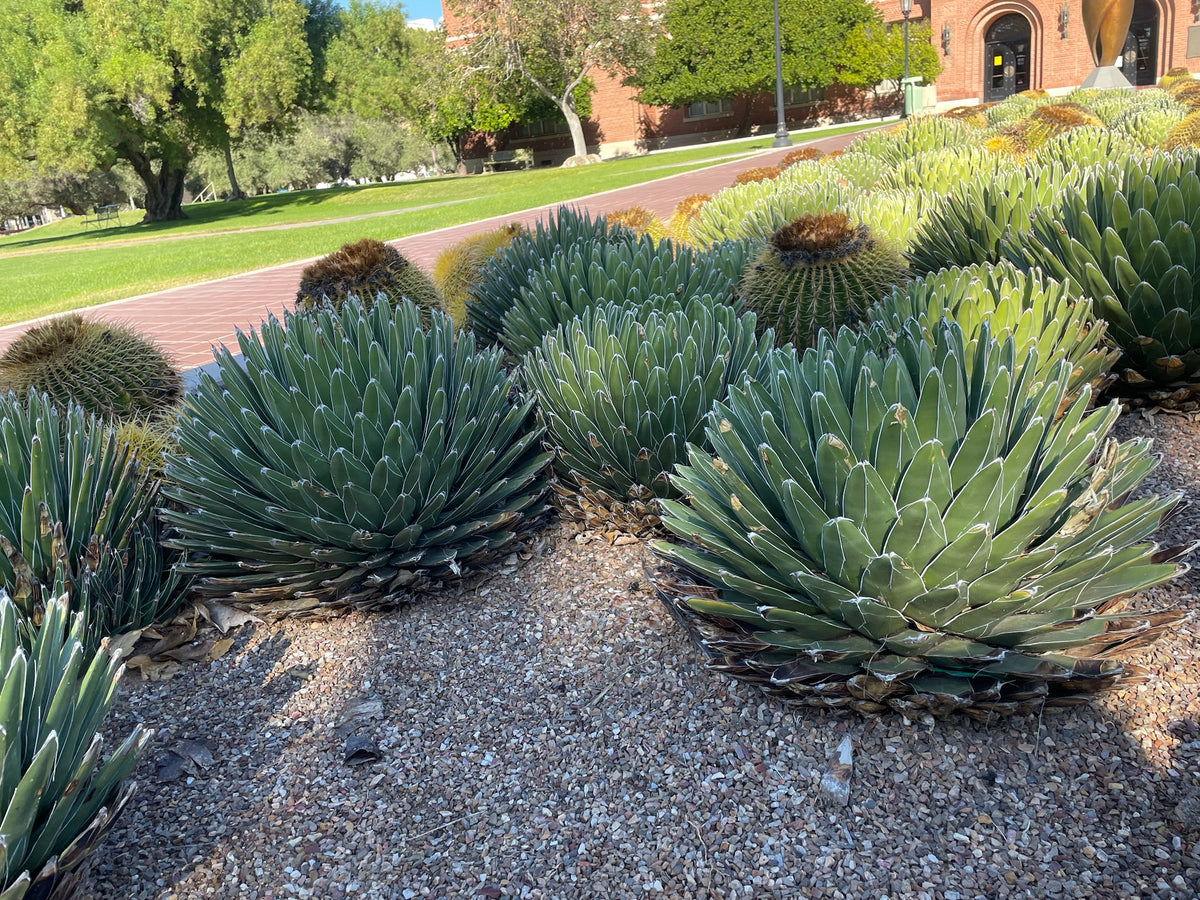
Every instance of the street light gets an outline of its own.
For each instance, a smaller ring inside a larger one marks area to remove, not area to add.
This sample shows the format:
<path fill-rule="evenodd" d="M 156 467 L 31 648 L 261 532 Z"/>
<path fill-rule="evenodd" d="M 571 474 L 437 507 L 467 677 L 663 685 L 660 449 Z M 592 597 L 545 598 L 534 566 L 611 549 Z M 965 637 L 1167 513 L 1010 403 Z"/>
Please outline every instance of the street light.
<path fill-rule="evenodd" d="M 911 13 L 913 4 L 912 0 L 900 0 L 900 6 L 903 17 L 903 37 L 904 47 L 902 87 L 903 99 L 902 118 L 907 118 L 909 113 L 908 106 L 909 87 L 907 82 L 909 77 L 909 17 Z"/>
<path fill-rule="evenodd" d="M 786 126 L 784 112 L 780 23 L 779 0 L 774 0 L 774 41 L 776 76 L 777 126 L 777 131 L 771 147 L 778 148 L 788 147 L 792 145 Z M 907 3 L 911 6 L 911 0 L 902 0 Z"/>

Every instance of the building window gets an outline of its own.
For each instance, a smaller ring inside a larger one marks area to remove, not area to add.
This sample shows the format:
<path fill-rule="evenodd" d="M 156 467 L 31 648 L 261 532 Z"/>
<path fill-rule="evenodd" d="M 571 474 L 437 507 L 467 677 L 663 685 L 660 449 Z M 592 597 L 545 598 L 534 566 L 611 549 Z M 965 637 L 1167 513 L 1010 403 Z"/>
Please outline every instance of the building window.
<path fill-rule="evenodd" d="M 733 103 L 728 98 L 715 101 L 698 101 L 687 106 L 685 110 L 685 119 L 708 118 L 729 115 L 733 113 Z"/>
<path fill-rule="evenodd" d="M 551 136 L 570 133 L 565 119 L 553 118 L 546 118 L 516 125 L 511 128 L 511 134 L 514 138 L 523 139 Z"/>
<path fill-rule="evenodd" d="M 814 89 L 803 89 L 796 87 L 792 87 L 784 89 L 784 106 L 798 106 L 807 104 L 820 102 L 825 99 L 825 90 L 820 88 Z"/>

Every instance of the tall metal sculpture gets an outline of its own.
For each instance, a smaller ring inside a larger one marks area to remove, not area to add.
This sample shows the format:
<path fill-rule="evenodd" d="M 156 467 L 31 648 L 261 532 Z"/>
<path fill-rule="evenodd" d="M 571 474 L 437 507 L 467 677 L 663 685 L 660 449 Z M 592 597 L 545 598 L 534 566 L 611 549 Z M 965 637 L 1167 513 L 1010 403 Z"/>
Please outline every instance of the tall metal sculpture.
<path fill-rule="evenodd" d="M 1134 0 L 1082 0 L 1082 9 L 1084 29 L 1096 66 L 1083 82 L 1082 87 L 1111 88 L 1132 88 L 1132 84 L 1115 65 L 1123 50 L 1128 33 L 1134 9 Z"/>

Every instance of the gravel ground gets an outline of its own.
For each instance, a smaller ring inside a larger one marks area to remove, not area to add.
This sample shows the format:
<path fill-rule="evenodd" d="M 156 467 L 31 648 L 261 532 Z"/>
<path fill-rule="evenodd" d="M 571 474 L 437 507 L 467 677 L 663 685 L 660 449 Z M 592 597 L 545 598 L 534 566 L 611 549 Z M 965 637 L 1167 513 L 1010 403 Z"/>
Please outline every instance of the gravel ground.
<path fill-rule="evenodd" d="M 169 683 L 128 683 L 112 716 L 115 734 L 139 719 L 159 731 L 138 773 L 140 792 L 100 851 L 82 896 L 96 898 L 551 898 L 817 898 L 1190 897 L 1200 895 L 1200 828 L 1179 823 L 1176 805 L 1200 795 L 1200 720 L 1195 621 L 1134 657 L 1159 677 L 1088 705 L 986 727 L 964 718 L 910 723 L 895 714 L 876 719 L 783 707 L 755 690 L 706 673 L 645 582 L 646 544 L 608 546 L 555 525 L 535 557 L 479 585 L 424 598 L 394 613 L 247 627 L 223 660 L 188 666 Z M 1196 492 L 1200 425 L 1182 417 L 1130 415 L 1119 426 L 1124 436 L 1150 433 L 1165 458 L 1151 489 Z M 848 807 L 833 804 L 820 790 L 821 777 L 844 735 L 853 738 L 855 755 Z M 195 775 L 164 783 L 158 776 L 163 753 L 183 740 L 201 743 Z M 1195 573 L 1136 601 L 1197 607 Z M 1175 518 L 1161 536 L 1163 543 L 1200 537 L 1200 506 Z M 344 760 L 347 739 L 374 744 L 379 760 L 348 765 Z"/>

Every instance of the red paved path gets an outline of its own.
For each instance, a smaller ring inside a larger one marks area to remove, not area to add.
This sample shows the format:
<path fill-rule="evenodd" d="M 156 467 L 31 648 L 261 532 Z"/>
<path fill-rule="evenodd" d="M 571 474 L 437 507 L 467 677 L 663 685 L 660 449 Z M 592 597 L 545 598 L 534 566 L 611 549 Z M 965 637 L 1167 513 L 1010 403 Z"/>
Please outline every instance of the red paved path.
<path fill-rule="evenodd" d="M 279 315 L 294 299 L 301 271 L 308 261 L 297 262 L 112 302 L 80 311 L 90 318 L 128 323 L 157 341 L 185 371 L 212 362 L 212 344 L 236 344 L 236 331 L 256 327 L 270 312 Z M 695 193 L 713 193 L 730 184 L 736 174 L 751 167 L 775 164 L 788 150 L 770 150 L 752 156 L 639 185 L 617 189 L 572 201 L 570 205 L 581 207 L 596 215 L 638 204 L 666 219 L 681 199 Z M 531 225 L 557 204 L 402 238 L 392 242 L 410 260 L 428 268 L 441 250 L 472 234 L 515 220 Z M 844 147 L 858 135 L 846 134 L 799 144 L 830 151 Z M 26 322 L 0 328 L 0 351 L 6 347 L 32 323 Z"/>

